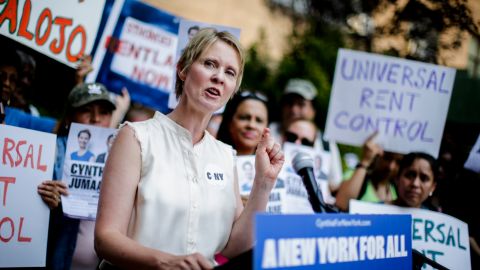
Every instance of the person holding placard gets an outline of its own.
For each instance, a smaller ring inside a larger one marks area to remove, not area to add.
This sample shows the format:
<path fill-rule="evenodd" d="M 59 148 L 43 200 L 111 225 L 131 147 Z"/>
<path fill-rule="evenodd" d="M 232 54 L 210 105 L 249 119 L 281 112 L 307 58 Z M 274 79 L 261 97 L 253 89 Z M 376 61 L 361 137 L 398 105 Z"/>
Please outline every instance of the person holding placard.
<path fill-rule="evenodd" d="M 256 173 L 251 195 L 245 207 L 241 203 L 236 176 L 233 148 L 213 138 L 206 130 L 211 115 L 225 104 L 240 86 L 245 61 L 243 51 L 237 39 L 227 32 L 219 32 L 210 27 L 202 30 L 190 41 L 177 64 L 176 94 L 179 98 L 179 105 L 167 116 L 157 112 L 153 118 L 144 122 L 128 123 L 121 128 L 113 145 L 104 171 L 95 232 L 95 247 L 100 256 L 105 259 L 99 267 L 103 270 L 109 263 L 131 269 L 211 269 L 214 263 L 214 254 L 219 252 L 230 259 L 253 246 L 253 217 L 256 212 L 265 210 L 269 195 L 284 161 L 283 153 L 271 137 L 268 129 L 263 130 L 262 137 L 256 151 Z"/>
<path fill-rule="evenodd" d="M 403 157 L 399 164 L 398 176 L 395 179 L 395 183 L 398 191 L 398 195 L 397 199 L 393 200 L 392 204 L 399 206 L 434 210 L 423 204 L 433 193 L 436 187 L 436 176 L 438 172 L 438 168 L 437 161 L 431 156 L 427 154 L 418 152 L 408 154 Z"/>
<path fill-rule="evenodd" d="M 374 142 L 378 133 L 374 133 L 368 138 L 363 146 L 362 157 L 350 179 L 343 182 L 342 183 L 336 195 L 336 206 L 347 212 L 350 199 L 357 199 L 370 202 L 391 202 L 397 198 L 396 191 L 393 182 L 398 170 L 398 163 L 401 159 L 403 155 L 384 151 L 382 147 Z"/>
<path fill-rule="evenodd" d="M 116 108 L 115 102 L 110 96 L 108 91 L 103 85 L 96 83 L 90 83 L 86 84 L 81 84 L 73 88 L 68 97 L 66 114 L 60 123 L 57 133 L 57 144 L 53 180 L 43 182 L 38 187 L 38 192 L 46 204 L 52 209 L 51 211 L 47 257 L 47 269 L 95 269 L 99 261 L 94 249 L 93 241 L 94 237 L 93 233 L 95 222 L 91 221 L 75 219 L 63 215 L 60 195 L 68 196 L 68 189 L 65 183 L 56 179 L 61 179 L 63 174 L 63 166 L 66 154 L 67 139 L 70 125 L 73 122 L 102 127 L 110 127 L 112 119 L 112 113 Z M 88 132 L 81 131 L 79 136 Z M 87 158 L 90 160 L 94 156 Z"/>

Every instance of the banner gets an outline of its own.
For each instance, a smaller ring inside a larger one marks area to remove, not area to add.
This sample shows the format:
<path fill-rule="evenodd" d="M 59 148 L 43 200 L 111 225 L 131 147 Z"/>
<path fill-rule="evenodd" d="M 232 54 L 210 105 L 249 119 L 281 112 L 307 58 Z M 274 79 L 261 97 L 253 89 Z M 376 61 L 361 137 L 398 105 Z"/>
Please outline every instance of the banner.
<path fill-rule="evenodd" d="M 72 123 L 68 137 L 64 164 L 62 181 L 68 186 L 69 196 L 62 196 L 62 206 L 64 214 L 74 218 L 95 220 L 97 211 L 98 201 L 104 165 L 108 157 L 109 150 L 115 138 L 116 129 L 98 127 L 76 123 Z"/>
<path fill-rule="evenodd" d="M 379 132 L 378 143 L 382 145 L 385 150 L 404 154 L 414 151 L 426 152 L 437 158 L 447 114 L 455 75 L 455 69 L 414 61 L 368 53 L 340 49 L 337 58 L 334 79 L 327 118 L 325 137 L 338 142 L 357 146 L 361 146 L 370 135 L 377 131 Z"/>
<path fill-rule="evenodd" d="M 298 215 L 283 215 L 257 214 L 255 227 L 256 243 L 254 250 L 254 269 L 287 269 L 291 270 L 302 269 L 402 269 L 411 269 L 412 265 L 411 248 L 411 233 L 410 226 L 412 218 L 408 215 L 358 215 L 336 214 Z"/>
<path fill-rule="evenodd" d="M 41 182 L 52 178 L 56 143 L 56 135 L 5 125 L 0 125 L 0 146 L 1 152 L 0 175 L 0 267 L 44 267 L 46 263 L 46 257 L 49 217 L 50 210 L 37 192 L 37 187 Z"/>
<path fill-rule="evenodd" d="M 81 56 L 90 54 L 95 40 L 101 19 L 103 10 L 105 4 L 105 0 L 86 1 L 70 0 L 45 0 L 41 1 L 23 0 L 9 0 L 5 1 L 0 1 L 0 33 L 5 36 L 10 38 L 35 50 L 71 67 L 74 67 Z"/>
<path fill-rule="evenodd" d="M 137 0 L 119 0 L 114 3 L 104 31 L 93 59 L 92 65 L 95 69 L 87 77 L 86 81 L 91 82 L 96 81 L 104 84 L 108 90 L 120 94 L 123 87 L 128 89 L 133 102 L 137 102 L 164 112 L 168 111 L 168 97 L 174 86 L 175 57 L 177 48 L 177 38 L 179 19 L 178 17 Z"/>
<path fill-rule="evenodd" d="M 378 204 L 359 201 L 351 199 L 349 207 L 351 213 L 370 214 L 412 214 L 412 220 L 411 226 L 412 232 L 412 246 L 429 258 L 450 269 L 462 269 L 469 270 L 471 267 L 468 226 L 467 224 L 455 218 L 448 215 L 423 209 L 398 207 L 393 205 Z M 429 266 L 421 269 L 433 269 Z"/>

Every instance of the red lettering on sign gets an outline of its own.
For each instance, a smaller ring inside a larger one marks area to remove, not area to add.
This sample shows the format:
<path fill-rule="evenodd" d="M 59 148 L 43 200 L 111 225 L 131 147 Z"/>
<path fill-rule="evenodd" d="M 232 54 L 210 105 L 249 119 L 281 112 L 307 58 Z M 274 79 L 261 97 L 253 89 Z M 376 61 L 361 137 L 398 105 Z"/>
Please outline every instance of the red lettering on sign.
<path fill-rule="evenodd" d="M 14 223 L 12 219 L 8 217 L 4 217 L 0 222 L 0 241 L 7 243 L 8 242 L 13 238 L 14 234 Z M 1 229 L 5 228 L 4 224 L 7 222 L 11 223 L 10 224 L 11 229 L 10 236 L 6 237 L 3 236 L 1 232 L 4 231 Z"/>
<path fill-rule="evenodd" d="M 9 31 L 12 35 L 16 30 L 17 26 L 17 10 L 18 4 L 17 0 L 0 0 L 1 5 L 2 4 L 6 2 L 4 1 L 7 1 L 7 5 L 4 9 L 2 13 L 0 15 L 0 27 L 4 22 L 5 20 L 9 20 L 10 24 L 9 25 Z"/>
<path fill-rule="evenodd" d="M 81 25 L 76 26 L 70 35 L 67 46 L 66 53 L 67 60 L 71 62 L 76 62 L 84 53 L 86 45 L 87 35 L 85 30 L 83 26 Z M 81 48 L 77 54 L 73 56 L 70 50 L 74 40 L 77 35 L 82 35 L 80 36 L 81 40 Z"/>
<path fill-rule="evenodd" d="M 18 237 L 17 238 L 18 242 L 31 242 L 32 237 L 28 237 L 22 236 L 22 232 L 24 217 L 20 217 L 20 221 Z"/>
<path fill-rule="evenodd" d="M 26 0 L 23 9 L 23 11 L 18 32 L 18 36 L 20 36 L 24 37 L 29 40 L 31 40 L 33 39 L 33 35 L 32 33 L 28 31 L 27 27 L 30 19 L 31 7 L 31 2 L 30 0 Z"/>
<path fill-rule="evenodd" d="M 50 47 L 49 47 L 52 53 L 57 54 L 58 54 L 63 50 L 65 41 L 65 28 L 72 25 L 72 20 L 67 18 L 60 17 L 56 17 L 53 23 L 59 25 L 60 27 L 59 32 L 60 36 L 59 39 L 55 39 L 51 42 Z"/>
<path fill-rule="evenodd" d="M 16 180 L 14 177 L 0 177 L 0 182 L 4 182 L 3 197 L 3 206 L 6 206 L 7 193 L 8 189 L 8 184 L 14 184 Z"/>
<path fill-rule="evenodd" d="M 48 39 L 49 38 L 52 26 L 52 14 L 50 10 L 51 9 L 45 8 L 41 13 L 38 20 L 35 33 L 35 41 L 37 45 L 43 45 Z M 47 21 L 47 27 L 43 35 L 41 35 L 40 31 L 42 26 L 45 19 L 49 19 Z"/>
<path fill-rule="evenodd" d="M 14 140 L 7 138 L 5 138 L 4 141 L 4 145 L 2 153 L 2 162 L 5 166 L 7 164 L 6 159 L 7 155 L 10 162 L 10 166 L 13 167 L 13 159 L 10 153 L 10 151 L 14 149 L 15 145 L 15 144 Z"/>

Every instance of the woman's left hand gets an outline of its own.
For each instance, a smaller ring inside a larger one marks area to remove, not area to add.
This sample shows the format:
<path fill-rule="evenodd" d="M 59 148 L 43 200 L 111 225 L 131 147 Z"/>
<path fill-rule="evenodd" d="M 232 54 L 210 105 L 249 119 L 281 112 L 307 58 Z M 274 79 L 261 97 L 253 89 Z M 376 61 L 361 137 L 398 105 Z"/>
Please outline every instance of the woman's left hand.
<path fill-rule="evenodd" d="M 272 189 L 285 160 L 284 158 L 284 154 L 281 148 L 280 144 L 276 143 L 271 136 L 268 127 L 263 132 L 262 137 L 257 147 L 256 154 L 255 166 L 256 172 L 256 180 L 260 180 L 264 184 L 270 189 Z"/>

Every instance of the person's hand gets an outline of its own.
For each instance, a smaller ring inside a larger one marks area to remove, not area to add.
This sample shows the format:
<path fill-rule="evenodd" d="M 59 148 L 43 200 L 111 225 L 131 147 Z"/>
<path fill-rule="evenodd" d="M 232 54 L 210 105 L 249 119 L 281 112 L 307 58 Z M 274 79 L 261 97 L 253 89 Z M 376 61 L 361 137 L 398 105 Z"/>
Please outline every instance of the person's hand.
<path fill-rule="evenodd" d="M 87 74 L 91 72 L 93 70 L 92 63 L 92 57 L 89 55 L 84 55 L 80 60 L 80 62 L 76 70 L 75 77 L 76 84 L 82 84 Z"/>
<path fill-rule="evenodd" d="M 161 269 L 170 270 L 200 270 L 213 269 L 213 267 L 207 259 L 198 253 L 193 253 L 195 254 L 191 254 L 183 256 L 169 256 L 169 259 L 161 263 Z"/>
<path fill-rule="evenodd" d="M 122 91 L 122 94 L 121 95 L 117 95 L 116 98 L 115 102 L 116 104 L 116 109 L 124 115 L 126 114 L 130 106 L 131 99 L 127 88 L 123 87 L 121 91 Z"/>
<path fill-rule="evenodd" d="M 51 209 L 58 207 L 59 204 L 61 200 L 61 196 L 59 195 L 63 195 L 67 196 L 68 194 L 68 189 L 66 185 L 66 184 L 61 181 L 57 181 L 49 180 L 48 181 L 44 181 L 37 187 L 37 191 L 39 195 L 40 195 L 42 199 L 49 207 Z"/>
<path fill-rule="evenodd" d="M 256 154 L 255 163 L 256 175 L 256 179 L 263 181 L 264 184 L 268 184 L 272 189 L 285 160 L 283 151 L 281 149 L 280 144 L 276 143 L 271 136 L 269 128 L 265 128 L 263 132 L 262 137 L 257 147 Z"/>
<path fill-rule="evenodd" d="M 112 115 L 112 117 L 110 127 L 114 128 L 118 128 L 118 126 L 122 121 L 124 118 L 130 107 L 130 103 L 131 101 L 129 93 L 127 89 L 128 88 L 123 87 L 122 90 L 122 94 L 120 95 L 116 95 L 116 101 L 115 99 L 116 108 Z"/>
<path fill-rule="evenodd" d="M 378 135 L 378 131 L 376 131 L 376 132 L 369 136 L 363 146 L 362 157 L 360 163 L 366 168 L 368 168 L 372 163 L 376 156 L 382 156 L 383 154 L 383 148 L 375 142 L 375 140 Z"/>

